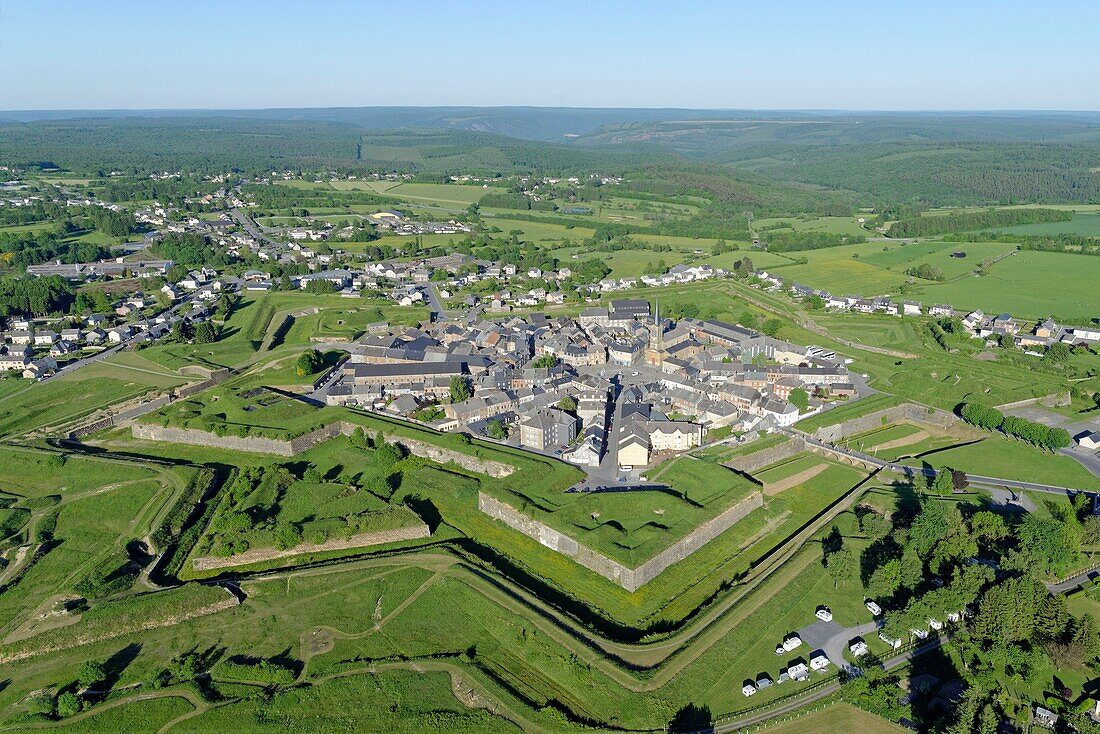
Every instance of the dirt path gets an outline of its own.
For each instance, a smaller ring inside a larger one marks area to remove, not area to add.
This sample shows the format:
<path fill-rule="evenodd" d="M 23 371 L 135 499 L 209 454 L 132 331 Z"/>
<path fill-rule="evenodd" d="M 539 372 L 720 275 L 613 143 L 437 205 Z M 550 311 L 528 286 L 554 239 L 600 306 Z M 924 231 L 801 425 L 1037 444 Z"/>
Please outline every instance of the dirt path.
<path fill-rule="evenodd" d="M 808 481 L 829 468 L 829 464 L 824 462 L 796 474 L 771 483 L 765 483 L 763 493 L 767 496 L 774 496 L 786 490 L 800 485 Z"/>

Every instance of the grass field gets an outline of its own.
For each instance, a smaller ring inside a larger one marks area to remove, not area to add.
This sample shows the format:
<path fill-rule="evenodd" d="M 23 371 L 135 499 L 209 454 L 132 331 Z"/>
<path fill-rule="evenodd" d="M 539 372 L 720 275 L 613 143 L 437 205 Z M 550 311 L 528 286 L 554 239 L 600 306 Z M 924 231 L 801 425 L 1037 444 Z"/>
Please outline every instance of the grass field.
<path fill-rule="evenodd" d="M 873 714 L 845 703 L 834 703 L 814 712 L 796 717 L 784 722 L 769 725 L 767 731 L 771 734 L 901 734 L 907 730 L 902 727 Z"/>
<path fill-rule="evenodd" d="M 416 183 L 400 183 L 384 181 L 334 181 L 329 185 L 334 189 L 343 191 L 354 190 L 367 190 L 421 204 L 436 204 L 446 207 L 457 207 L 464 208 L 479 200 L 488 193 L 500 193 L 502 189 L 469 185 Z"/>
<path fill-rule="evenodd" d="M 927 301 L 952 303 L 956 308 L 980 308 L 990 312 L 1007 311 L 1018 317 L 1043 318 L 1052 314 L 1088 319 L 1096 317 L 1097 300 L 1087 288 L 1066 287 L 1068 283 L 1100 283 L 1100 258 L 1072 254 L 1024 251 L 1007 258 L 993 266 L 987 276 L 966 278 L 955 282 L 925 286 L 922 290 Z"/>
<path fill-rule="evenodd" d="M 1100 477 L 1095 476 L 1071 458 L 1054 454 L 1002 436 L 989 436 L 980 442 L 940 451 L 917 460 L 905 460 L 907 464 L 919 465 L 924 462 L 934 467 L 947 466 L 980 475 L 1082 489 L 1100 490 Z"/>
<path fill-rule="evenodd" d="M 997 229 L 993 231 L 1025 235 L 1043 235 L 1074 234 L 1093 237 L 1100 236 L 1100 212 L 1076 212 L 1070 221 L 1049 222 L 1021 225 Z"/>
<path fill-rule="evenodd" d="M 818 232 L 854 236 L 872 236 L 872 233 L 863 228 L 858 222 L 859 216 L 843 217 L 819 217 L 808 216 L 804 217 L 783 217 L 755 219 L 752 223 L 754 230 L 766 238 L 768 232 Z"/>

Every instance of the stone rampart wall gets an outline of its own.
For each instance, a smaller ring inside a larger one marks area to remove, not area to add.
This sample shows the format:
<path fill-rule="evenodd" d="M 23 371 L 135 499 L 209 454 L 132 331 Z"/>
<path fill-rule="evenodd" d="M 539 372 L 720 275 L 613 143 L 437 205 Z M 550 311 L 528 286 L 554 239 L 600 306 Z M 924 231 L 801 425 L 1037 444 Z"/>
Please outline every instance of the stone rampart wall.
<path fill-rule="evenodd" d="M 571 558 L 576 562 L 632 592 L 650 581 L 671 565 L 686 558 L 763 504 L 762 492 L 755 491 L 746 498 L 704 523 L 672 545 L 637 567 L 632 569 L 597 552 L 547 525 L 480 491 L 478 502 L 479 510 L 555 551 Z"/>

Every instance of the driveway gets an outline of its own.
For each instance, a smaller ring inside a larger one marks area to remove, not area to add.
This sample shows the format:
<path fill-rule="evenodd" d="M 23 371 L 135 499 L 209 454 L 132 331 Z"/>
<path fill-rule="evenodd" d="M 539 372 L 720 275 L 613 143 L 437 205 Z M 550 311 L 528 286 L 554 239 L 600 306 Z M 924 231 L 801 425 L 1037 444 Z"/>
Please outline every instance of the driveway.
<path fill-rule="evenodd" d="M 798 633 L 803 642 L 809 646 L 811 653 L 822 650 L 838 670 L 851 670 L 856 668 L 845 659 L 844 654 L 853 638 L 863 637 L 874 632 L 878 629 L 878 623 L 873 621 L 852 627 L 844 628 L 834 621 L 826 622 L 818 620 L 812 624 L 799 630 Z"/>

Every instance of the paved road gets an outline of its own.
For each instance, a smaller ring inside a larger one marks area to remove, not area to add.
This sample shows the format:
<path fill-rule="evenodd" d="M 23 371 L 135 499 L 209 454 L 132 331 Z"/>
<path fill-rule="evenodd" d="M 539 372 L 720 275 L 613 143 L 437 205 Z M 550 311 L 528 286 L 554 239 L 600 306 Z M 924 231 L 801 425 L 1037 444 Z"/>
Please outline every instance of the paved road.
<path fill-rule="evenodd" d="M 876 631 L 881 623 L 874 620 L 852 627 L 845 628 L 834 622 L 817 621 L 810 625 L 797 631 L 800 637 L 812 650 L 822 650 L 837 669 L 850 671 L 859 669 L 847 661 L 844 654 L 852 640 L 858 637 L 863 637 Z"/>
<path fill-rule="evenodd" d="M 426 296 L 430 310 L 430 318 L 433 322 L 447 318 L 447 313 L 438 292 L 438 289 L 435 283 L 430 282 L 424 285 L 423 290 Z"/>
<path fill-rule="evenodd" d="M 283 245 L 269 238 L 253 221 L 247 214 L 238 209 L 234 208 L 229 211 L 232 218 L 251 236 L 255 239 L 277 248 Z"/>
<path fill-rule="evenodd" d="M 1081 572 L 1063 581 L 1056 583 L 1047 583 L 1047 589 L 1052 594 L 1064 594 L 1073 591 L 1087 582 L 1092 580 L 1100 575 L 1100 569 L 1092 568 Z"/>

